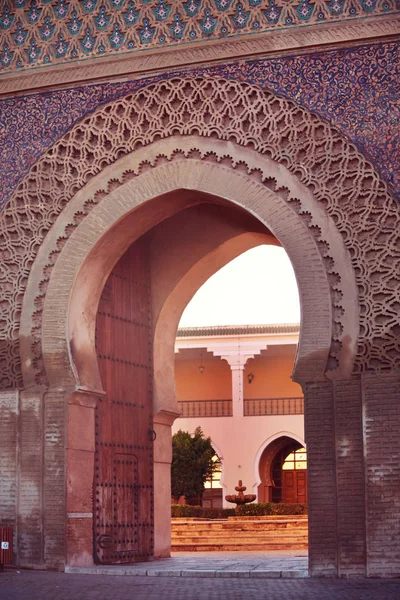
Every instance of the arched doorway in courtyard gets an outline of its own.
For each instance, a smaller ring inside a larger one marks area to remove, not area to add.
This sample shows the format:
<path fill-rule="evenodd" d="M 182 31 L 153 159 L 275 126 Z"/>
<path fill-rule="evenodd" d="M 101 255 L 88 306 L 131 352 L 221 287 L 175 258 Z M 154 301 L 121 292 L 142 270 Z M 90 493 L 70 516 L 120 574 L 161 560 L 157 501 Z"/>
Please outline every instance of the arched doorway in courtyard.
<path fill-rule="evenodd" d="M 353 493 L 360 501 L 360 511 L 348 521 L 347 480 L 354 469 L 364 474 L 361 440 L 361 386 L 359 372 L 376 362 L 389 368 L 395 362 L 390 351 L 371 343 L 371 336 L 378 339 L 376 286 L 372 289 L 374 266 L 366 255 L 374 238 L 374 255 L 384 256 L 397 214 L 383 185 L 365 158 L 328 124 L 285 100 L 238 82 L 192 80 L 159 82 L 148 90 L 103 108 L 77 126 L 44 156 L 18 188 L 6 213 L 5 237 L 14 238 L 9 211 L 38 205 L 44 219 L 35 221 L 35 247 L 18 248 L 20 262 L 28 271 L 19 329 L 22 379 L 21 409 L 27 416 L 34 405 L 43 417 L 42 469 L 36 473 L 41 507 L 22 525 L 19 535 L 30 541 L 20 546 L 19 563 L 60 568 L 65 564 L 84 565 L 93 562 L 93 533 L 97 516 L 91 501 L 96 458 L 95 424 L 98 407 L 106 395 L 99 358 L 108 363 L 111 383 L 117 372 L 115 363 L 127 365 L 130 348 L 116 345 L 111 335 L 96 352 L 96 320 L 106 282 L 115 270 L 115 281 L 130 280 L 125 271 L 119 272 L 118 261 L 141 237 L 149 260 L 150 299 L 151 386 L 142 390 L 153 416 L 146 446 L 154 445 L 154 556 L 166 556 L 169 551 L 169 477 L 170 427 L 177 414 L 173 380 L 173 349 L 177 323 L 184 307 L 204 279 L 236 253 L 268 237 L 286 249 L 296 272 L 302 306 L 300 341 L 293 377 L 305 391 L 308 460 L 310 465 L 309 494 L 314 503 L 310 516 L 311 574 L 342 574 L 365 570 L 365 509 L 363 481 L 354 479 Z M 392 220 L 386 237 L 370 223 L 367 245 L 359 211 L 368 219 L 375 201 L 387 206 L 386 217 Z M 115 467 L 106 461 L 107 480 L 99 510 L 114 512 L 111 500 Z M 338 418 L 352 393 L 354 420 Z M 101 539 L 96 540 L 107 552 L 120 541 L 111 536 Z M 106 143 L 91 145 L 90 131 L 100 130 Z M 26 497 L 20 496 L 20 514 L 31 514 Z M 21 469 L 21 486 L 32 480 L 32 471 Z M 31 444 L 28 427 L 22 452 L 22 464 Z M 350 465 L 343 440 L 354 442 Z M 100 440 L 103 449 L 126 441 Z M 322 512 L 328 506 L 332 518 L 326 523 Z M 157 106 L 168 107 L 167 113 L 157 117 Z M 353 530 L 352 545 L 345 545 L 349 529 Z M 11 355 L 10 371 L 18 366 Z M 220 101 L 221 90 L 226 90 L 226 100 Z M 203 227 L 205 214 L 211 227 Z"/>
<path fill-rule="evenodd" d="M 295 504 L 296 503 L 307 504 L 307 453 L 304 445 L 300 442 L 286 435 L 282 435 L 266 446 L 261 456 L 259 464 L 259 471 L 261 482 L 259 486 L 259 495 L 260 501 L 267 502 Z"/>

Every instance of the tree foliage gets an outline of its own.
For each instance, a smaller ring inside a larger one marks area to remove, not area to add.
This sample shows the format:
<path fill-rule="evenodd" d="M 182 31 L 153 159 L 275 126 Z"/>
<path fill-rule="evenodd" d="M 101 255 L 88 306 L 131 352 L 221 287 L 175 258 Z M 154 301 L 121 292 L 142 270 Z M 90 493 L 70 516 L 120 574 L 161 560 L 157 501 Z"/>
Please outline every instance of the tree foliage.
<path fill-rule="evenodd" d="M 201 497 L 204 489 L 205 482 L 211 478 L 214 468 L 212 458 L 215 452 L 211 444 L 211 438 L 204 436 L 200 427 L 197 427 L 193 435 L 180 429 L 172 438 L 172 455 L 171 478 L 172 496 L 178 498 L 183 495 L 187 498 Z"/>

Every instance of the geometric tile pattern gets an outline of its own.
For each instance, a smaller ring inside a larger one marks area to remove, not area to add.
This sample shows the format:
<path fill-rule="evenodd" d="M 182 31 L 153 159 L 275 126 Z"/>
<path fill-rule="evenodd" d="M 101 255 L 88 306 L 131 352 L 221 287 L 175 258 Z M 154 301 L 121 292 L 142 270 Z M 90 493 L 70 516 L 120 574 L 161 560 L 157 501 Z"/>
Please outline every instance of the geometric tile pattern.
<path fill-rule="evenodd" d="M 0 74 L 8 72 L 113 55 L 119 53 L 128 53 L 180 44 L 188 44 L 281 29 L 297 28 L 309 25 L 319 26 L 330 22 L 345 21 L 398 12 L 400 8 L 400 0 L 172 0 L 6 0 L 0 3 Z"/>

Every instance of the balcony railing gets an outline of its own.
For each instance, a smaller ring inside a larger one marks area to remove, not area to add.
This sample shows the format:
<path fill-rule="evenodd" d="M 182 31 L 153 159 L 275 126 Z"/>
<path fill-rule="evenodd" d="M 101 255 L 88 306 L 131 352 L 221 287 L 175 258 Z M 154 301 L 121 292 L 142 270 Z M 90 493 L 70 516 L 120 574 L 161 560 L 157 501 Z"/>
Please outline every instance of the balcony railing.
<path fill-rule="evenodd" d="M 278 415 L 293 415 L 304 414 L 304 397 L 280 397 L 278 398 L 270 398 L 244 399 L 244 416 L 255 416 Z"/>
<path fill-rule="evenodd" d="M 178 401 L 178 405 L 181 412 L 181 417 L 187 418 L 202 417 L 228 417 L 232 416 L 232 400 L 186 400 L 182 401 Z"/>

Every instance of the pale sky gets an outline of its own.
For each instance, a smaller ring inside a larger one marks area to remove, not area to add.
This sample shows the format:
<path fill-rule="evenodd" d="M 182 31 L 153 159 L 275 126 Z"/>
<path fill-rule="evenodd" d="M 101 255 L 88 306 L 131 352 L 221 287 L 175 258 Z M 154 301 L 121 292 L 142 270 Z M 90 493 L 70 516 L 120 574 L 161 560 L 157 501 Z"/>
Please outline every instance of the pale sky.
<path fill-rule="evenodd" d="M 297 286 L 292 266 L 284 249 L 276 246 L 259 246 L 244 253 L 224 267 L 214 275 L 200 288 L 186 308 L 180 322 L 179 327 L 219 325 L 294 323 L 300 323 L 300 310 Z"/>

